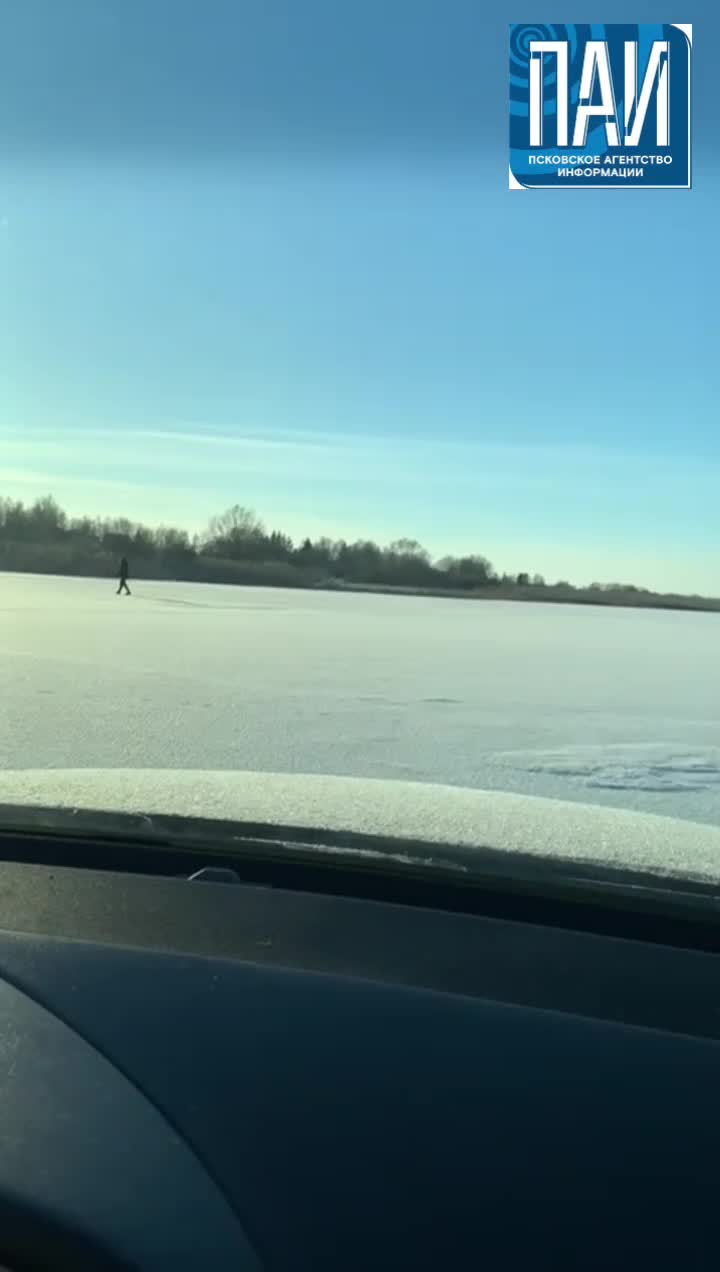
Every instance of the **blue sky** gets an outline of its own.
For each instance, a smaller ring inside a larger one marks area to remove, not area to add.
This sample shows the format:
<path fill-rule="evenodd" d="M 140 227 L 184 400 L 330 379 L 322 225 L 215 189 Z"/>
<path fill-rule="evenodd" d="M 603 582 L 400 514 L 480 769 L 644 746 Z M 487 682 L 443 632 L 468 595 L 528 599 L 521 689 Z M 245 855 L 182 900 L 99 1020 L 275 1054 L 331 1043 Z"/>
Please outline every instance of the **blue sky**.
<path fill-rule="evenodd" d="M 694 190 L 513 192 L 507 190 L 507 26 L 511 20 L 551 20 L 554 14 L 465 0 L 119 0 L 4 0 L 0 119 L 0 493 L 29 500 L 50 490 L 72 512 L 108 513 L 199 528 L 214 513 L 237 501 L 295 535 L 417 537 L 433 552 L 481 550 L 501 569 L 540 571 L 550 578 L 622 580 L 720 594 L 718 295 L 720 170 L 711 52 L 720 21 L 709 3 L 681 16 L 694 20 Z M 632 17 L 655 22 L 667 16 L 643 2 Z M 626 20 L 615 0 L 598 15 L 606 22 Z"/>

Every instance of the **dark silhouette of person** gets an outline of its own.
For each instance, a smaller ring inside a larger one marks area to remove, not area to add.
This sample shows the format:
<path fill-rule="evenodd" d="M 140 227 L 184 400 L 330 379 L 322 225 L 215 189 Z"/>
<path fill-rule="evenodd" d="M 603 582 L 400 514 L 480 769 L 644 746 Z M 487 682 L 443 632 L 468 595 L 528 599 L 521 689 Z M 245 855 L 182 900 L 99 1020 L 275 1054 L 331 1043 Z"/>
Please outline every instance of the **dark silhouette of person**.
<path fill-rule="evenodd" d="M 123 556 L 120 563 L 119 576 L 119 584 L 116 595 L 124 591 L 128 595 L 132 595 L 131 594 L 127 581 L 129 572 L 129 568 L 127 558 Z"/>

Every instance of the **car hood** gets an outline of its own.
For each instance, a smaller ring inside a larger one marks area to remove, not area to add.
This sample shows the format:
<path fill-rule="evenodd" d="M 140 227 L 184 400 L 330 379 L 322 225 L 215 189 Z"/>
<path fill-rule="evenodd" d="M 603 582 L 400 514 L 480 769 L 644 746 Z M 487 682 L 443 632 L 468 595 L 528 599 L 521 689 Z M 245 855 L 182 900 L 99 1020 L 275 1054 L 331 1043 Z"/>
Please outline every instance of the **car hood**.
<path fill-rule="evenodd" d="M 431 784 L 329 776 L 226 771 L 114 770 L 25 770 L 0 772 L 0 804 L 6 809 L 21 806 L 204 819 L 368 836 L 380 839 L 482 849 L 684 879 L 720 882 L 720 828 L 664 817 L 535 797 Z"/>

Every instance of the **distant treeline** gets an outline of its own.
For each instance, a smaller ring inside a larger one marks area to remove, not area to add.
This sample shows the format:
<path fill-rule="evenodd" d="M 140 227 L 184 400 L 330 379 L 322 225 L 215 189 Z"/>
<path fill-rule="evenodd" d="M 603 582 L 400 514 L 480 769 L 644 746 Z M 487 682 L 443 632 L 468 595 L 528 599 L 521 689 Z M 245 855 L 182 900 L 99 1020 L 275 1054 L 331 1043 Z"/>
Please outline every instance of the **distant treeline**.
<path fill-rule="evenodd" d="M 306 587 L 454 595 L 490 599 L 506 599 L 720 610 L 720 599 L 654 593 L 634 585 L 596 584 L 579 589 L 567 582 L 547 583 L 541 575 L 525 572 L 514 575 L 497 572 L 485 556 L 475 553 L 436 560 L 414 539 L 399 539 L 383 547 L 370 540 L 347 541 L 325 538 L 296 541 L 278 529 L 269 531 L 253 512 L 238 505 L 211 520 L 204 534 L 191 536 L 184 530 L 169 526 L 152 528 L 121 518 L 70 518 L 50 495 L 30 505 L 0 497 L 0 570 L 70 575 L 115 577 L 120 556 L 129 558 L 131 577 L 210 583 Z"/>

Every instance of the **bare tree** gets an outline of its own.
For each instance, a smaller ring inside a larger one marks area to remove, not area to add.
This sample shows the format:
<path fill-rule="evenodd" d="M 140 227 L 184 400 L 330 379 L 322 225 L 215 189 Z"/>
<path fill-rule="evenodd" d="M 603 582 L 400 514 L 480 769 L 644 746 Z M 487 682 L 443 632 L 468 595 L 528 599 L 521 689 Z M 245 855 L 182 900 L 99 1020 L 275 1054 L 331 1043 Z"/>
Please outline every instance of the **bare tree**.
<path fill-rule="evenodd" d="M 207 533 L 209 538 L 225 539 L 233 537 L 256 537 L 265 534 L 264 525 L 252 510 L 238 504 L 235 504 L 223 513 L 212 518 L 209 523 Z"/>
<path fill-rule="evenodd" d="M 211 519 L 203 540 L 203 547 L 206 552 L 235 559 L 241 559 L 245 557 L 257 557 L 259 551 L 266 542 L 266 531 L 262 522 L 253 511 L 240 505 L 234 505 L 223 513 Z"/>

